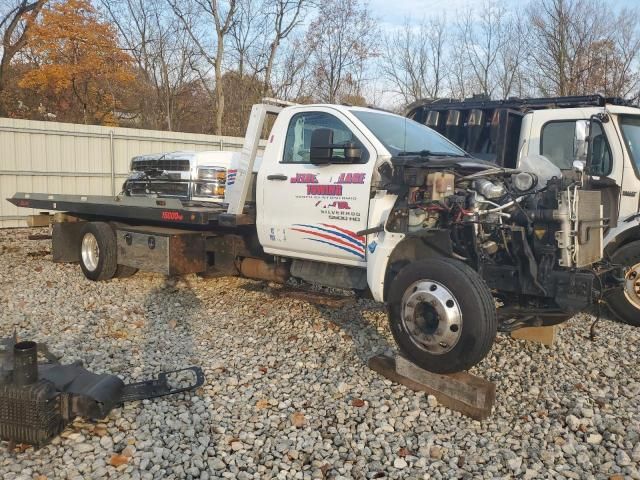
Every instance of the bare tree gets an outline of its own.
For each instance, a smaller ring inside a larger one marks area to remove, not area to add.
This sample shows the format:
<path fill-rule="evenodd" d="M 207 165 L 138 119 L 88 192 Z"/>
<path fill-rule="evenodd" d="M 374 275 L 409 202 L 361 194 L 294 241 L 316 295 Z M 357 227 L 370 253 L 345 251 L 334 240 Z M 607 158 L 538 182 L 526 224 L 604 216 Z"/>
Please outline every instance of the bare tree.
<path fill-rule="evenodd" d="M 585 93 L 589 90 L 590 77 L 594 75 L 595 62 L 599 61 L 593 49 L 600 42 L 608 40 L 608 35 L 615 31 L 616 27 L 611 21 L 611 12 L 603 3 L 596 0 L 536 0 L 530 4 L 528 11 L 531 26 L 533 46 L 530 65 L 538 80 L 538 87 L 543 95 L 574 95 Z"/>
<path fill-rule="evenodd" d="M 12 61 L 19 52 L 27 45 L 29 30 L 46 4 L 48 0 L 35 0 L 31 1 L 27 0 L 15 0 L 4 4 L 4 13 L 0 19 L 0 33 L 2 36 L 2 51 L 0 61 L 0 94 L 4 90 L 6 83 L 6 78 L 7 72 Z M 0 102 L 0 113 L 5 114 L 6 110 L 3 104 L 5 102 Z"/>
<path fill-rule="evenodd" d="M 317 18 L 310 23 L 307 33 L 307 40 L 310 50 L 310 59 L 315 85 L 315 93 L 321 100 L 333 103 L 338 102 L 341 96 L 350 96 L 358 93 L 366 62 L 376 54 L 378 31 L 374 20 L 365 5 L 358 4 L 358 0 L 329 0 L 319 5 Z"/>
<path fill-rule="evenodd" d="M 499 58 L 500 52 L 504 50 L 508 42 L 508 35 L 506 23 L 506 9 L 495 0 L 485 0 L 479 9 L 468 9 L 456 23 L 459 43 L 463 46 L 460 52 L 464 55 L 458 60 L 464 62 L 471 75 L 477 93 L 492 96 L 496 86 L 495 72 Z"/>
<path fill-rule="evenodd" d="M 260 57 L 260 40 L 266 36 L 266 27 L 267 21 L 265 17 L 265 3 L 254 0 L 239 0 L 236 15 L 229 32 L 233 60 L 237 67 L 240 78 L 246 74 L 247 63 L 251 68 L 251 76 L 257 75 L 259 69 L 258 65 L 259 61 L 256 57 Z"/>
<path fill-rule="evenodd" d="M 495 96 L 500 98 L 505 99 L 514 94 L 520 97 L 526 96 L 530 92 L 524 72 L 524 67 L 529 55 L 529 38 L 526 25 L 522 17 L 516 11 L 505 19 L 503 34 L 505 39 L 502 47 L 498 52 L 495 67 Z"/>
<path fill-rule="evenodd" d="M 407 19 L 403 26 L 385 38 L 383 54 L 384 59 L 380 66 L 381 72 L 392 85 L 394 90 L 401 95 L 405 105 L 421 98 L 437 98 L 441 92 L 443 81 L 446 74 L 445 63 L 445 19 L 438 18 L 423 22 L 414 28 Z"/>
<path fill-rule="evenodd" d="M 266 94 L 271 87 L 271 78 L 274 64 L 278 49 L 281 44 L 301 22 L 304 10 L 311 0 L 273 0 L 267 12 L 271 22 L 271 41 L 269 47 L 264 76 L 263 94 Z"/>
<path fill-rule="evenodd" d="M 176 24 L 164 5 L 151 0 L 101 0 L 103 5 L 111 20 L 117 26 L 123 46 L 136 60 L 138 74 L 142 79 L 141 89 L 150 88 L 149 94 L 141 94 L 139 100 L 142 125 L 147 127 L 172 130 L 179 128 L 180 106 L 179 98 L 195 79 L 191 67 L 195 54 L 193 43 L 180 24 Z"/>
<path fill-rule="evenodd" d="M 237 0 L 228 0 L 224 2 L 220 0 L 168 0 L 176 16 L 182 24 L 185 30 L 196 46 L 200 56 L 214 70 L 216 111 L 215 133 L 220 136 L 223 131 L 223 121 L 225 102 L 223 83 L 223 65 L 225 50 L 225 42 L 234 22 L 238 6 Z M 197 69 L 204 86 L 207 80 L 207 72 L 201 69 Z M 209 32 L 210 21 L 212 22 L 215 30 L 213 41 Z M 208 86 L 207 91 L 211 91 Z"/>
<path fill-rule="evenodd" d="M 310 55 L 309 46 L 302 37 L 297 37 L 291 39 L 281 50 L 279 57 L 275 63 L 272 73 L 272 89 L 275 96 L 284 100 L 297 101 L 303 101 L 305 97 L 311 95 L 308 87 L 312 82 L 312 74 L 308 59 Z"/>
<path fill-rule="evenodd" d="M 640 22 L 640 14 L 638 10 L 623 9 L 615 19 L 615 35 L 610 35 L 610 39 L 605 42 L 606 46 L 602 60 L 602 84 L 599 89 L 605 96 L 633 97 L 637 100 L 640 83 L 640 74 L 638 61 L 640 54 L 640 33 L 638 29 Z"/>

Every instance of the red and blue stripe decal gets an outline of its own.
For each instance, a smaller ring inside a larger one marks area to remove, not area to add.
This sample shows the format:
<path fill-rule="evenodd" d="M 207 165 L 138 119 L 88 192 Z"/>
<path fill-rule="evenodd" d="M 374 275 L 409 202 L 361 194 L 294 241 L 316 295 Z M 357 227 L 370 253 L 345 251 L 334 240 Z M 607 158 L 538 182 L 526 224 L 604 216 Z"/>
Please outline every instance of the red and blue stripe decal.
<path fill-rule="evenodd" d="M 237 171 L 238 170 L 234 169 L 232 170 L 228 170 L 227 173 L 227 185 L 232 185 L 234 184 L 236 179 Z"/>
<path fill-rule="evenodd" d="M 365 237 L 357 235 L 355 232 L 333 225 L 325 224 L 314 225 L 304 224 L 296 224 L 290 229 L 309 235 L 305 239 L 328 245 L 350 253 L 361 259 L 365 259 Z"/>

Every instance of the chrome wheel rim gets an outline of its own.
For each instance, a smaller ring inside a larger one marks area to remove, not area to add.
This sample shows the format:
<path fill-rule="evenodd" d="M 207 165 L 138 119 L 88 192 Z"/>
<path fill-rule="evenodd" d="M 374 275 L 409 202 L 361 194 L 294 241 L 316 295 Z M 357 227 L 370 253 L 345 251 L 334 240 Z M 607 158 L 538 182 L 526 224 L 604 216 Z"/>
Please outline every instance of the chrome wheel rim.
<path fill-rule="evenodd" d="M 97 240 L 94 234 L 87 232 L 82 239 L 81 252 L 83 263 L 86 269 L 93 272 L 97 269 L 99 258 L 99 248 Z"/>
<path fill-rule="evenodd" d="M 640 262 L 629 269 L 625 277 L 625 281 L 624 288 L 625 295 L 630 303 L 640 310 Z"/>
<path fill-rule="evenodd" d="M 462 312 L 458 301 L 448 288 L 439 282 L 428 280 L 421 280 L 412 284 L 406 291 L 402 301 L 401 317 L 404 328 L 409 334 L 411 341 L 419 348 L 431 354 L 441 355 L 450 351 L 457 345 L 462 333 Z"/>

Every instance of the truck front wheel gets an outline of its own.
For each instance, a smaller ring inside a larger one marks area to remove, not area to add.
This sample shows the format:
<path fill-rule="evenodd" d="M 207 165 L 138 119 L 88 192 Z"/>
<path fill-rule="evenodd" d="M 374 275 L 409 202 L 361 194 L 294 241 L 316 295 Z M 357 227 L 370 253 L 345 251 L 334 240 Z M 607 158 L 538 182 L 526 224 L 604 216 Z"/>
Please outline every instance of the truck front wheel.
<path fill-rule="evenodd" d="M 115 232 L 109 224 L 104 222 L 87 222 L 82 231 L 80 246 L 80 266 L 86 278 L 95 281 L 108 280 L 114 277 L 117 271 L 117 249 Z"/>
<path fill-rule="evenodd" d="M 391 331 L 402 353 L 411 361 L 423 369 L 437 373 L 452 373 L 468 369 L 482 360 L 491 349 L 497 332 L 497 315 L 494 301 L 489 289 L 481 277 L 467 265 L 457 260 L 445 258 L 437 258 L 413 262 L 402 269 L 394 279 L 389 291 L 389 316 Z"/>
<path fill-rule="evenodd" d="M 617 318 L 629 324 L 640 327 L 640 241 L 634 241 L 623 246 L 614 252 L 611 256 L 611 262 L 629 267 L 622 287 L 611 292 L 606 297 L 607 305 Z"/>

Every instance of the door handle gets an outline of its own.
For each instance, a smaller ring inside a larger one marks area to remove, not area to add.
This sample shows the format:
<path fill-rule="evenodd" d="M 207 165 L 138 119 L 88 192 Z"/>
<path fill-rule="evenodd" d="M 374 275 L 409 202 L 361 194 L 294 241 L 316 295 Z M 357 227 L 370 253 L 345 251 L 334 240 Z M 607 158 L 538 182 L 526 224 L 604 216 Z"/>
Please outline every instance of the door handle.
<path fill-rule="evenodd" d="M 286 175 L 280 174 L 273 174 L 267 176 L 267 180 L 276 180 L 283 181 L 287 180 L 288 177 Z"/>

